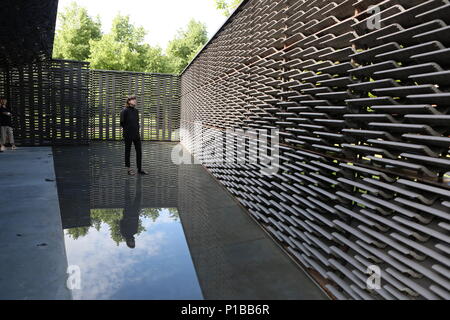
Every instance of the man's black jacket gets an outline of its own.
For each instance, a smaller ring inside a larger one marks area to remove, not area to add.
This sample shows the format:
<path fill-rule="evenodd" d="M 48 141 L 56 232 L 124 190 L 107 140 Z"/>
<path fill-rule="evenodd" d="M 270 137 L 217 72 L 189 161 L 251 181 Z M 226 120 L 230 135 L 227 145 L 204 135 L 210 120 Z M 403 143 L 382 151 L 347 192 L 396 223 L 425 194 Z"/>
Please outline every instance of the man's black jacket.
<path fill-rule="evenodd" d="M 132 107 L 125 107 L 121 113 L 120 120 L 120 124 L 123 129 L 123 135 L 125 139 L 136 139 L 140 137 L 140 127 L 139 112 L 136 108 Z"/>

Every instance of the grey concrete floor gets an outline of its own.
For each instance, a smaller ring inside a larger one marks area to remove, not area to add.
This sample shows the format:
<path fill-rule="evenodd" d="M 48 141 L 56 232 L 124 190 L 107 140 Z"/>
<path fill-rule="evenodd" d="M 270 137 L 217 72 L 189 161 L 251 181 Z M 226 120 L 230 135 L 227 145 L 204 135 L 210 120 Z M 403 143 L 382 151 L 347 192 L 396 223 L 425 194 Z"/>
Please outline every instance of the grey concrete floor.
<path fill-rule="evenodd" d="M 3 169 L 0 178 L 0 192 L 1 196 L 0 219 L 0 299 L 70 299 L 72 293 L 65 287 L 67 264 L 60 214 L 52 153 L 52 148 L 21 148 L 15 151 L 8 151 L 0 154 L 0 165 Z"/>
<path fill-rule="evenodd" d="M 0 215 L 0 239 L 4 245 L 0 249 L 0 299 L 70 299 L 71 295 L 65 287 L 65 274 L 67 263 L 64 247 L 63 229 L 90 226 L 90 208 L 119 208 L 123 207 L 124 180 L 133 181 L 137 178 L 127 176 L 123 166 L 123 143 L 106 143 L 93 143 L 88 147 L 57 147 L 53 149 L 55 170 L 50 148 L 33 148 L 0 154 L 0 162 L 4 167 L 13 162 L 15 169 L 0 177 L 0 191 L 7 196 Z M 142 208 L 177 208 L 179 213 L 204 298 L 209 299 L 328 299 L 322 290 L 294 263 L 215 179 L 200 165 L 174 165 L 169 157 L 175 144 L 167 143 L 143 143 L 144 167 L 149 173 L 139 185 L 143 194 Z M 56 172 L 58 191 L 54 182 L 45 181 L 55 179 Z"/>

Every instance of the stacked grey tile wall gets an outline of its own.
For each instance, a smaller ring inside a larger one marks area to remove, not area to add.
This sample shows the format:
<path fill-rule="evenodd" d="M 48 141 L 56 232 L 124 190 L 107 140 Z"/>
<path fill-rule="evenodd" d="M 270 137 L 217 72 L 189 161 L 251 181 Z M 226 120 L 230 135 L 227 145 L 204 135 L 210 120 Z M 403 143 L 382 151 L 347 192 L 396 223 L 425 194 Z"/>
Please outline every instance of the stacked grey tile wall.
<path fill-rule="evenodd" d="M 91 119 L 90 128 L 91 140 L 122 140 L 122 131 L 120 125 L 120 113 L 124 106 L 127 96 L 136 95 L 141 116 L 141 131 L 142 139 L 146 141 L 177 141 L 180 121 L 180 81 L 177 75 L 141 73 L 97 70 L 91 70 L 91 77 L 90 92 L 91 100 L 90 115 Z"/>
<path fill-rule="evenodd" d="M 24 65 L 19 67 L 10 67 L 1 81 L 5 89 L 13 115 L 13 125 L 17 142 L 23 146 L 67 144 L 88 144 L 88 90 L 89 64 L 84 62 L 60 60 L 53 60 Z"/>
<path fill-rule="evenodd" d="M 247 0 L 234 14 L 183 73 L 181 83 L 181 140 L 209 169 L 267 230 L 337 299 L 450 299 L 450 187 L 449 183 L 450 161 L 450 37 L 450 3 L 445 0 L 289 0 Z M 280 146 L 278 173 L 269 177 L 261 173 L 262 164 L 249 161 L 249 149 L 255 142 L 236 133 L 232 140 L 247 143 L 247 150 L 233 152 L 240 161 L 222 163 L 226 141 L 222 133 L 228 129 L 279 130 Z M 381 269 L 381 287 L 373 290 L 367 286 L 370 269 L 376 267 Z"/>
<path fill-rule="evenodd" d="M 52 82 L 51 95 L 52 111 L 51 115 L 52 119 L 51 125 L 52 131 L 51 137 L 54 144 L 61 144 L 65 145 L 74 144 L 89 144 L 88 130 L 89 126 L 89 114 L 88 110 L 89 104 L 89 63 L 84 62 L 61 60 L 51 60 Z"/>
<path fill-rule="evenodd" d="M 7 79 L 7 72 L 5 68 L 0 68 L 0 96 L 5 97 L 7 96 L 7 93 L 8 91 L 6 87 Z"/>
<path fill-rule="evenodd" d="M 0 73 L 0 94 L 7 96 L 14 114 L 13 123 L 18 144 L 23 145 L 53 145 L 88 144 L 90 140 L 122 140 L 122 131 L 120 125 L 120 114 L 127 96 L 133 94 L 137 95 L 141 114 L 141 127 L 142 139 L 146 141 L 178 141 L 180 122 L 180 78 L 176 75 L 90 70 L 87 62 L 60 60 L 52 60 L 4 69 Z"/>

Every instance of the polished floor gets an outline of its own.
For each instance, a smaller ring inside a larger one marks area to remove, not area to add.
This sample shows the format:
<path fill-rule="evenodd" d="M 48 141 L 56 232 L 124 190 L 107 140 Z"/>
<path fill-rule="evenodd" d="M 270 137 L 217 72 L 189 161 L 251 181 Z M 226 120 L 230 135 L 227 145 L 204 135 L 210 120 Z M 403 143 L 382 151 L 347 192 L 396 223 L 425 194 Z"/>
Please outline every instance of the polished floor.
<path fill-rule="evenodd" d="M 52 149 L 48 147 L 20 148 L 15 151 L 7 151 L 0 154 L 0 166 L 4 169 L 0 177 L 0 192 L 1 196 L 0 217 L 0 299 L 52 299 L 70 299 L 71 295 L 66 286 L 67 273 L 67 261 L 61 223 L 57 188 L 55 178 Z"/>
<path fill-rule="evenodd" d="M 140 208 L 138 201 L 140 195 L 136 195 L 131 201 L 125 203 L 125 207 L 121 209 L 91 209 L 92 228 L 86 227 L 79 229 L 68 229 L 65 233 L 65 243 L 68 265 L 80 272 L 80 285 L 77 287 L 75 282 L 72 288 L 73 299 L 105 300 L 118 299 L 150 299 L 165 300 L 169 299 L 184 300 L 197 300 L 203 298 L 193 263 L 176 209 L 150 208 Z"/>
<path fill-rule="evenodd" d="M 123 167 L 123 145 L 119 142 L 97 142 L 87 146 L 53 148 L 53 157 L 59 202 L 60 218 L 51 220 L 53 234 L 43 246 L 29 249 L 45 251 L 55 247 L 64 249 L 53 253 L 54 270 L 70 270 L 70 277 L 41 272 L 40 277 L 29 282 L 23 280 L 26 276 L 11 272 L 11 279 L 0 279 L 0 283 L 16 290 L 13 296 L 5 292 L 0 292 L 1 299 L 53 298 L 58 299 L 328 299 L 322 291 L 268 236 L 217 181 L 200 165 L 174 165 L 170 157 L 175 143 L 144 143 L 144 168 L 150 173 L 146 177 L 129 177 Z M 27 218 L 17 222 L 14 218 L 15 209 L 6 212 L 15 223 L 8 231 L 9 240 L 18 229 L 29 230 Z M 16 206 L 22 217 L 33 214 L 28 207 Z M 26 256 L 17 251 L 22 260 L 9 259 L 12 264 L 26 260 Z M 7 257 L 19 242 L 9 242 L 11 251 L 3 252 Z M 39 204 L 40 198 L 31 193 L 31 202 Z M 47 294 L 48 282 L 55 287 L 52 294 Z M 39 263 L 38 259 L 31 262 L 30 270 Z M 61 236 L 53 230 L 59 227 Z M 27 290 L 32 293 L 25 296 Z"/>

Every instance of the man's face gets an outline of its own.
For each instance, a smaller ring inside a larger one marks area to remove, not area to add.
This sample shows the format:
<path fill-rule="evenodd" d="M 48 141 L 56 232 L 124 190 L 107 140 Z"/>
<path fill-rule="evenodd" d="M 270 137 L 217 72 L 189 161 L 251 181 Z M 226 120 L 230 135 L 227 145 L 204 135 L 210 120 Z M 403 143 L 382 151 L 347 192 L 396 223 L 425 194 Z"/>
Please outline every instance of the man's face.
<path fill-rule="evenodd" d="M 136 106 L 137 102 L 137 100 L 135 99 L 131 100 L 130 100 L 129 104 L 132 106 Z"/>

